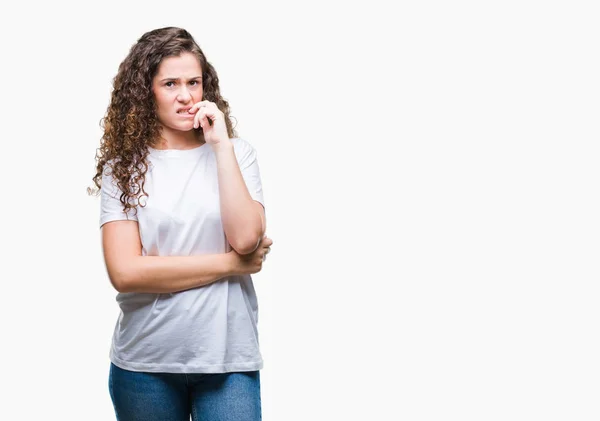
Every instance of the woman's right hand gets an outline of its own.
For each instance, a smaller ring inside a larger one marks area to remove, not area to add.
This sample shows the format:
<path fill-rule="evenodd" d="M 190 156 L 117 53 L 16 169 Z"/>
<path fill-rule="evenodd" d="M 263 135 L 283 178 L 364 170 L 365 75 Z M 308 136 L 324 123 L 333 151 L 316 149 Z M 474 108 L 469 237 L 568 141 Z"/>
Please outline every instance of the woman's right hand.
<path fill-rule="evenodd" d="M 234 275 L 253 274 L 258 272 L 262 269 L 262 265 L 267 255 L 270 251 L 270 247 L 273 243 L 272 239 L 264 236 L 255 251 L 246 255 L 240 255 L 234 249 L 228 253 L 232 259 L 232 271 Z"/>

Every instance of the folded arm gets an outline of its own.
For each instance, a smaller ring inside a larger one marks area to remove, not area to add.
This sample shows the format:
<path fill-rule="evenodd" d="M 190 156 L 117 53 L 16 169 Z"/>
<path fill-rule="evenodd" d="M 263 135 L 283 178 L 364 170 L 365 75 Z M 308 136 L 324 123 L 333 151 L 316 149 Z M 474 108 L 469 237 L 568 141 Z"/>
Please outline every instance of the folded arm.
<path fill-rule="evenodd" d="M 230 253 L 198 255 L 194 256 L 142 256 L 142 250 L 137 221 L 113 221 L 102 225 L 102 243 L 105 262 L 110 281 L 117 291 L 122 292 L 168 293 L 181 291 L 209 284 L 222 278 L 236 274 L 239 268 L 235 260 L 235 256 Z"/>
<path fill-rule="evenodd" d="M 248 254 L 257 249 L 265 232 L 265 212 L 263 206 L 258 202 L 252 199 L 244 180 L 235 155 L 233 144 L 228 140 L 213 146 L 217 158 L 219 193 L 222 224 L 228 241 L 234 250 L 240 254 Z"/>

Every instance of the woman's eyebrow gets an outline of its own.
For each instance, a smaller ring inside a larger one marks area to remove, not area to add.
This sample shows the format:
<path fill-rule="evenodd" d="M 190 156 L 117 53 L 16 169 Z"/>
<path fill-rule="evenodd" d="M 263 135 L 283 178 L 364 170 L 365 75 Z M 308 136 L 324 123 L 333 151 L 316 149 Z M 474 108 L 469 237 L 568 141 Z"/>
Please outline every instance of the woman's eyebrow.
<path fill-rule="evenodd" d="M 172 77 L 168 77 L 160 80 L 160 82 L 169 81 L 176 81 L 180 80 L 180 78 Z M 195 76 L 188 79 L 189 80 L 202 79 L 202 76 Z"/>

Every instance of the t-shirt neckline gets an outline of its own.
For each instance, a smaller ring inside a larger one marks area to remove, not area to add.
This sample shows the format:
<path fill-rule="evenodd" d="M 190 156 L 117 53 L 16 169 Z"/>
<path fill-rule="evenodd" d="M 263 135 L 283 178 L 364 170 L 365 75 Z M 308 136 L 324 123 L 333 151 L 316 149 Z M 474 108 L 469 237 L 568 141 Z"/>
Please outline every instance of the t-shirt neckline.
<path fill-rule="evenodd" d="M 206 149 L 207 142 L 203 144 L 193 148 L 187 149 L 156 149 L 150 146 L 147 147 L 149 151 L 151 156 L 160 157 L 187 157 L 194 156 L 198 155 Z"/>

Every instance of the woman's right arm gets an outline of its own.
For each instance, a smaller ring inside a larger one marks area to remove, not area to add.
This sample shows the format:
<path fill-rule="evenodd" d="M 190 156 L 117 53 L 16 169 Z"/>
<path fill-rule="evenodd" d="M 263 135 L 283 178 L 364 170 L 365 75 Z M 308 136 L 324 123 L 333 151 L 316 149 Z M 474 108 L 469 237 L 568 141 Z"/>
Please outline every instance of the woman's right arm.
<path fill-rule="evenodd" d="M 256 273 L 261 270 L 264 255 L 272 243 L 271 239 L 264 237 L 256 251 L 249 255 L 240 255 L 234 251 L 227 253 L 190 256 L 142 256 L 142 247 L 138 229 L 138 222 L 130 220 L 118 220 L 105 223 L 102 227 L 102 244 L 105 262 L 109 278 L 115 289 L 120 292 L 170 293 L 203 286 L 228 276 Z"/>

